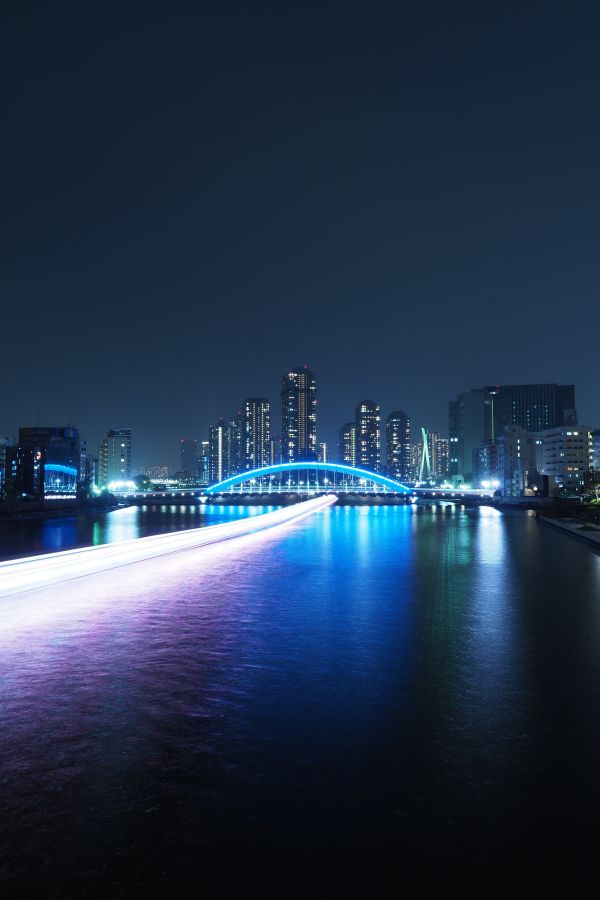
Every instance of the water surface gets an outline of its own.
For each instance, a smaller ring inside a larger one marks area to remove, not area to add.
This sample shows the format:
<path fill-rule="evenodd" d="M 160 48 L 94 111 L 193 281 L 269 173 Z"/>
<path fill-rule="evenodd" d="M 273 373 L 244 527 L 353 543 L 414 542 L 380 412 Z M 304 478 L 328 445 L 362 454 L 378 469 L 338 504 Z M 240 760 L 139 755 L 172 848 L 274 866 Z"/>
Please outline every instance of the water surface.
<path fill-rule="evenodd" d="M 34 516 L 12 520 L 0 520 L 0 560 L 15 558 L 125 540 L 168 532 L 207 526 L 265 512 L 272 508 L 243 505 L 197 505 L 180 506 L 168 503 L 162 506 L 131 506 L 108 511 L 100 510 L 77 511 L 72 514 L 49 517 Z"/>
<path fill-rule="evenodd" d="M 134 896 L 141 891 L 175 891 L 187 876 L 202 885 L 265 884 L 278 896 L 394 895 L 415 875 L 423 880 L 479 877 L 487 891 L 492 877 L 522 868 L 540 884 L 546 878 L 593 869 L 600 784 L 600 554 L 520 513 L 506 516 L 486 507 L 471 511 L 442 507 L 334 507 L 290 526 L 37 592 L 4 607 L 0 631 L 0 762 L 4 826 L 2 871 L 8 892 L 44 886 L 44 896 Z M 385 875 L 391 888 L 372 887 Z"/>

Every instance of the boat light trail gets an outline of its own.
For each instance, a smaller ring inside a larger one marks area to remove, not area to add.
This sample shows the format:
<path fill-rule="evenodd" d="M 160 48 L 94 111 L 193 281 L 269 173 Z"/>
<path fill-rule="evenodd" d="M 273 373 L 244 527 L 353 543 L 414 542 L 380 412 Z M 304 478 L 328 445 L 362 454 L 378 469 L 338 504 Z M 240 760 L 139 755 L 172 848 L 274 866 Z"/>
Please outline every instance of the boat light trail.
<path fill-rule="evenodd" d="M 177 552 L 194 549 L 291 522 L 331 505 L 338 499 L 335 495 L 328 495 L 295 504 L 291 506 L 227 523 L 101 545 L 23 558 L 0 563 L 0 597 L 5 597 L 63 581 L 93 574 Z"/>

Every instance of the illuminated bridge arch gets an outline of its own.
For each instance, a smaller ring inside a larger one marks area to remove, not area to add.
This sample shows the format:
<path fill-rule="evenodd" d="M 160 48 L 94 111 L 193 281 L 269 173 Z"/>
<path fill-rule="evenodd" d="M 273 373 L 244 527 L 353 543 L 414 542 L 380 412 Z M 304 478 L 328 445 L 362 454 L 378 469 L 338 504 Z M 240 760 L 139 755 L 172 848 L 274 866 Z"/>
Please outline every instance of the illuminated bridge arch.
<path fill-rule="evenodd" d="M 283 493 L 290 492 L 309 493 L 336 492 L 369 493 L 410 493 L 410 489 L 395 479 L 367 470 L 343 464 L 306 461 L 302 462 L 278 464 L 236 474 L 207 488 L 207 494 L 230 493 Z"/>

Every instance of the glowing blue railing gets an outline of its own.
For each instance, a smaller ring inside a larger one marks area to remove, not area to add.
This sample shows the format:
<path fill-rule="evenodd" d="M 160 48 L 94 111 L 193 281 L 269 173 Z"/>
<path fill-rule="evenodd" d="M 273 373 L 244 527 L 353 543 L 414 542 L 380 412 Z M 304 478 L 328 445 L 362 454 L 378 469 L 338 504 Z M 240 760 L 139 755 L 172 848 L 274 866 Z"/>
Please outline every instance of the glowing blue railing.
<path fill-rule="evenodd" d="M 377 486 L 387 492 L 407 494 L 411 492 L 407 486 L 394 479 L 372 471 L 338 463 L 327 463 L 307 461 L 277 464 L 236 474 L 207 488 L 207 493 L 212 494 L 233 491 L 233 488 L 246 482 L 253 483 L 259 482 L 259 487 L 252 486 L 249 492 L 271 493 L 273 485 L 262 486 L 262 479 L 289 473 L 290 477 L 288 486 L 280 481 L 277 486 L 277 493 L 288 489 L 304 493 L 318 491 L 334 491 L 338 488 L 355 492 L 371 492 Z M 321 484 L 318 479 L 319 473 L 345 476 L 356 481 L 356 484 L 336 484 L 335 476 L 330 483 L 326 477 Z M 317 476 L 314 484 L 300 482 L 296 480 L 292 483 L 291 474 L 316 472 Z M 368 483 L 370 491 L 364 490 Z"/>

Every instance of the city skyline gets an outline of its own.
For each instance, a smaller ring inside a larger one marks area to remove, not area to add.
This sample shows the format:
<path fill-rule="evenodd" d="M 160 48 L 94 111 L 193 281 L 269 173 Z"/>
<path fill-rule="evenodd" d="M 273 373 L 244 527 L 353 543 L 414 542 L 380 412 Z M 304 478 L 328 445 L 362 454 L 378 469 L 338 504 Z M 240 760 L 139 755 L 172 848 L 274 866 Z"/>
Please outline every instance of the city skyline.
<path fill-rule="evenodd" d="M 231 417 L 241 413 L 244 400 L 239 397 L 251 397 L 251 391 L 244 393 L 243 385 L 229 409 L 212 420 L 205 416 L 201 418 L 206 423 L 186 432 L 182 429 L 176 432 L 173 424 L 173 441 L 170 435 L 165 436 L 161 420 L 153 425 L 138 430 L 130 423 L 137 420 L 135 414 L 124 416 L 120 423 L 112 423 L 97 415 L 90 423 L 90 430 L 86 430 L 77 420 L 58 415 L 55 419 L 46 421 L 41 410 L 39 420 L 42 425 L 75 426 L 87 444 L 89 454 L 95 456 L 107 431 L 120 428 L 124 421 L 134 436 L 133 461 L 134 470 L 141 471 L 144 467 L 166 465 L 173 471 L 180 470 L 180 446 L 182 440 L 207 441 L 210 428 L 222 418 L 226 424 Z M 337 458 L 341 427 L 348 421 L 353 420 L 359 400 L 355 399 L 340 410 L 328 409 L 324 417 L 321 397 L 331 393 L 319 377 L 319 373 L 313 369 L 317 378 L 319 399 L 317 409 L 317 435 L 319 444 L 324 441 L 327 445 L 329 455 Z M 449 396 L 437 404 L 443 407 L 441 415 L 429 420 L 415 412 L 409 403 L 392 403 L 389 407 L 378 399 L 383 390 L 375 394 L 374 400 L 381 410 L 382 461 L 385 457 L 385 421 L 388 415 L 398 408 L 405 408 L 411 423 L 411 437 L 413 441 L 419 440 L 421 427 L 444 436 L 449 437 L 448 405 L 455 397 Z M 270 403 L 275 425 L 271 422 L 271 434 L 277 435 L 280 422 L 280 405 L 279 390 L 273 390 L 270 398 L 268 394 L 261 395 Z M 13 431 L 0 423 L 0 435 L 6 434 L 16 444 L 19 428 L 33 426 L 37 423 L 17 414 L 16 424 Z M 595 428 L 600 420 L 600 413 L 595 419 L 583 412 L 580 398 L 583 393 L 576 384 L 578 420 Z M 465 387 L 457 395 L 483 389 L 483 385 L 502 384 L 488 380 Z M 281 376 L 275 376 L 270 380 L 276 385 L 281 382 Z M 502 383 L 508 385 L 518 385 L 515 380 Z M 538 379 L 524 384 L 545 383 Z M 366 396 L 366 392 L 359 392 L 358 396 Z M 347 419 L 343 417 L 347 409 Z"/>

